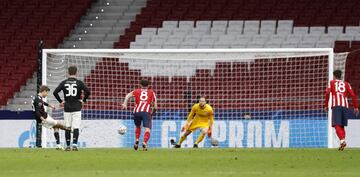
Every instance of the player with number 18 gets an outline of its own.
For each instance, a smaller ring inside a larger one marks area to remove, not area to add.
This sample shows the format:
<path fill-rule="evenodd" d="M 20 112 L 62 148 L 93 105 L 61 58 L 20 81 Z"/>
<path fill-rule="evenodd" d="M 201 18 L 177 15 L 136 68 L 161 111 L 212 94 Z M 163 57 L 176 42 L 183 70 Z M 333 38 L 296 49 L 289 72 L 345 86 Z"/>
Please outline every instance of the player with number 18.
<path fill-rule="evenodd" d="M 333 73 L 334 79 L 330 81 L 327 90 L 326 88 L 325 105 L 325 110 L 327 113 L 328 109 L 329 100 L 331 100 L 332 118 L 332 127 L 334 127 L 337 135 L 340 141 L 339 151 L 343 151 L 346 146 L 345 135 L 345 126 L 347 126 L 350 115 L 348 108 L 348 101 L 347 96 L 350 95 L 352 99 L 354 110 L 354 114 L 357 115 L 358 113 L 358 106 L 357 99 L 356 95 L 348 82 L 341 80 L 342 76 L 342 70 L 335 70 Z"/>

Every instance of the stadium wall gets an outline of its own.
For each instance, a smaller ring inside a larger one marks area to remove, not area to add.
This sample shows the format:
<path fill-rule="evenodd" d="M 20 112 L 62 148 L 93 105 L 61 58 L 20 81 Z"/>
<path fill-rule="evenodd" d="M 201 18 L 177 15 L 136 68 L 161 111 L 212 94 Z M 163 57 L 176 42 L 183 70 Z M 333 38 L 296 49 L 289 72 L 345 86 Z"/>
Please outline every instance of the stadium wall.
<path fill-rule="evenodd" d="M 220 147 L 252 148 L 282 147 L 289 148 L 307 148 L 311 147 L 320 148 L 327 148 L 327 120 L 315 117 L 311 118 L 275 119 L 261 119 L 227 119 L 223 117 L 214 123 L 213 133 L 213 137 L 219 140 Z M 92 120 L 83 120 L 82 125 L 79 146 L 84 147 L 131 147 L 134 140 L 134 127 L 132 119 Z M 33 147 L 35 143 L 35 120 L 0 120 L 0 147 Z M 170 138 L 176 140 L 179 136 L 181 128 L 186 121 L 183 119 L 176 118 L 172 119 L 157 119 L 153 120 L 153 128 L 150 142 L 149 143 L 150 147 L 165 148 L 171 147 L 169 143 Z M 349 147 L 360 147 L 360 139 L 357 135 L 360 125 L 360 120 L 354 119 L 349 122 L 347 129 L 347 136 Z M 55 143 L 52 130 L 48 130 L 46 134 L 47 140 L 47 147 L 54 147 Z M 198 136 L 198 131 L 193 136 L 189 136 L 187 140 L 184 142 L 183 147 L 191 147 Z M 116 131 L 120 125 L 124 125 L 129 129 L 125 135 L 119 135 Z M 211 147 L 210 142 L 206 139 L 199 147 Z M 312 125 L 300 129 L 298 125 Z M 61 140 L 64 141 L 64 136 L 61 132 Z"/>

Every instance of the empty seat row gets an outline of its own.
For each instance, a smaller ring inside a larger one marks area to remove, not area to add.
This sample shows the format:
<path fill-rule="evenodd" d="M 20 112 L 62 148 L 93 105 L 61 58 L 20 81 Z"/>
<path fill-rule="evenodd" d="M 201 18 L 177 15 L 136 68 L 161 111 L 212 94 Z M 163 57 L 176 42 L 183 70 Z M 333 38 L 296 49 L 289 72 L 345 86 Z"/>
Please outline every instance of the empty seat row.
<path fill-rule="evenodd" d="M 248 43 L 240 42 L 232 42 L 234 43 L 220 42 L 216 43 L 200 42 L 196 43 L 192 42 L 187 42 L 175 43 L 171 42 L 159 43 L 154 43 L 150 42 L 146 44 L 137 43 L 132 41 L 129 48 L 136 49 L 148 48 L 155 49 L 166 48 L 168 49 L 185 48 L 189 49 L 194 48 L 315 48 L 313 47 L 320 48 L 332 48 L 334 45 L 334 41 L 317 41 L 319 42 L 311 41 L 286 41 L 282 42 L 278 41 L 269 41 L 264 43 L 254 42 L 246 42 Z"/>
<path fill-rule="evenodd" d="M 152 0 L 147 2 L 147 6 L 141 10 L 141 13 L 137 15 L 135 20 L 121 37 L 118 43 L 114 44 L 116 48 L 128 48 L 131 41 L 133 41 L 136 35 L 141 33 L 141 29 L 146 27 L 170 29 L 178 28 L 181 29 L 196 28 L 200 29 L 204 28 L 208 29 L 221 30 L 225 28 L 241 33 L 278 34 L 282 33 L 285 34 L 293 33 L 292 27 L 309 26 L 315 29 L 299 29 L 299 32 L 316 33 L 335 33 L 344 32 L 344 29 L 331 29 L 331 26 L 358 26 L 360 15 L 358 9 L 360 5 L 357 1 L 333 1 L 329 2 L 325 0 L 314 2 L 310 0 L 278 1 L 265 2 L 262 0 L 255 1 L 231 0 L 224 0 L 214 2 L 210 0 L 192 1 L 172 0 L 174 1 L 162 0 Z M 280 23 L 282 20 L 291 22 Z M 328 25 L 330 28 L 321 29 Z M 225 22 L 230 20 L 235 22 Z"/>
<path fill-rule="evenodd" d="M 327 34 L 320 35 L 314 34 L 300 34 L 278 35 L 220 35 L 197 35 L 191 34 L 187 35 L 181 34 L 183 35 L 169 35 L 171 36 L 159 35 L 150 36 L 144 35 L 137 35 L 134 42 L 145 44 L 149 42 L 159 43 L 170 42 L 177 42 L 179 43 L 184 41 L 189 42 L 209 41 L 211 42 L 222 41 L 230 43 L 234 41 L 241 41 L 245 42 L 252 41 L 264 42 L 271 41 L 331 41 L 340 40 L 344 41 L 345 40 L 349 41 L 353 40 L 360 41 L 360 33 L 355 36 L 348 34 L 339 34 L 341 35 Z"/>
<path fill-rule="evenodd" d="M 345 30 L 343 26 L 331 26 L 327 27 L 323 26 L 299 27 L 292 27 L 293 24 L 291 20 L 286 20 L 282 21 L 281 20 L 277 21 L 261 21 L 265 23 L 260 25 L 260 21 L 206 21 L 197 21 L 194 27 L 195 21 L 163 21 L 163 27 L 159 28 L 141 28 L 141 34 L 146 35 L 162 34 L 165 35 L 181 33 L 204 34 L 269 34 L 308 34 L 339 34 L 343 33 L 350 34 L 356 34 L 360 33 L 360 26 L 345 26 Z M 258 22 L 256 23 L 249 23 L 251 22 Z"/>
<path fill-rule="evenodd" d="M 125 32 L 126 27 L 128 27 L 130 23 L 145 5 L 146 0 L 128 0 L 124 1 L 99 1 L 93 4 L 92 8 L 88 10 L 87 14 L 82 17 L 81 21 L 77 24 L 75 29 L 71 33 L 69 37 L 65 39 L 63 43 L 60 47 L 63 48 L 113 48 L 113 43 L 119 40 L 119 36 Z"/>

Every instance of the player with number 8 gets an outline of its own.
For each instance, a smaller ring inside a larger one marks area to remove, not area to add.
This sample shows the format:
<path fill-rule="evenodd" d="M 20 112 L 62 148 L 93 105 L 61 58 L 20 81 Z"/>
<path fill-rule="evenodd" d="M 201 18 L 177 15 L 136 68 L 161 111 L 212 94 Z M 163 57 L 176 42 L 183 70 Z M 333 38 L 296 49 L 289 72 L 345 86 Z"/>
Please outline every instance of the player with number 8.
<path fill-rule="evenodd" d="M 148 80 L 144 79 L 143 78 L 140 82 L 141 89 L 136 89 L 133 91 L 127 94 L 123 103 L 122 106 L 123 109 L 127 109 L 127 104 L 129 99 L 133 97 L 135 98 L 135 102 L 136 104 L 133 111 L 134 113 L 134 122 L 136 127 L 135 134 L 135 138 L 134 149 L 137 150 L 138 148 L 140 135 L 141 133 L 141 123 L 145 129 L 144 137 L 142 145 L 143 146 L 143 150 L 147 151 L 147 143 L 150 137 L 150 132 L 152 123 L 151 122 L 151 117 L 153 113 L 157 110 L 157 102 L 156 98 L 155 93 L 153 90 L 148 88 L 149 82 Z"/>

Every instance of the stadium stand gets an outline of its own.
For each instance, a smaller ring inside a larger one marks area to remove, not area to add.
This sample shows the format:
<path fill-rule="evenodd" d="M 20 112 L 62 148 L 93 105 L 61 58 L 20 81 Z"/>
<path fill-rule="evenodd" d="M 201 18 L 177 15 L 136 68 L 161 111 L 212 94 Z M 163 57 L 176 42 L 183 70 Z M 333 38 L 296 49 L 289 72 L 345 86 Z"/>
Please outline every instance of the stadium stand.
<path fill-rule="evenodd" d="M 334 47 L 335 52 L 353 51 L 360 49 L 359 2 L 351 0 L 338 1 L 334 0 L 296 0 L 292 1 L 286 0 L 182 0 L 101 0 L 96 3 L 85 13 L 90 4 L 89 0 L 71 2 L 57 1 L 53 0 L 48 3 L 41 3 L 36 0 L 30 0 L 26 6 L 31 14 L 43 13 L 33 10 L 37 7 L 47 12 L 51 6 L 51 21 L 40 16 L 27 21 L 36 21 L 39 27 L 34 34 L 38 33 L 47 36 L 46 42 L 49 47 L 56 47 L 65 38 L 64 42 L 58 47 L 67 48 L 205 48 L 272 48 L 284 47 L 289 48 L 306 47 Z M 1 2 L 1 14 L 8 14 L 0 18 L 0 24 L 6 29 L 0 38 L 0 48 L 13 53 L 1 53 L 2 58 L 21 57 L 23 65 L 27 67 L 31 66 L 20 56 L 31 56 L 35 60 L 34 43 L 32 43 L 31 50 L 22 50 L 26 45 L 20 45 L 21 38 L 8 39 L 15 34 L 12 29 L 19 29 L 7 21 L 16 21 L 20 16 L 18 10 L 3 10 L 14 6 L 26 7 L 22 0 Z M 120 71 L 113 76 L 117 77 L 122 72 L 132 73 L 135 80 L 139 78 L 142 68 L 130 66 L 126 63 L 110 63 L 106 59 L 100 61 L 84 80 L 91 86 L 93 80 L 102 76 L 96 73 L 103 73 L 104 67 L 112 66 Z M 161 76 L 152 78 L 155 87 L 162 92 L 168 92 L 168 89 L 161 90 L 177 84 L 177 80 L 182 85 L 192 85 L 197 82 L 197 75 L 204 71 L 192 70 L 190 76 L 181 75 L 170 77 Z M 16 88 L 10 88 L 10 84 L 6 86 L 6 93 L 0 93 L 0 105 L 4 105 L 14 92 L 19 91 L 20 87 L 27 79 L 31 77 L 35 66 L 34 61 L 31 69 L 23 81 L 18 81 Z M 354 68 L 359 61 L 355 56 L 350 58 L 346 75 L 353 74 L 348 79 L 353 83 L 355 90 L 360 86 L 360 80 L 355 76 L 357 72 Z M 207 69 L 215 71 L 212 75 L 206 75 L 206 80 L 211 84 L 216 84 L 221 78 L 218 72 L 220 65 L 213 63 L 217 67 Z M 101 109 L 117 109 L 118 102 L 107 105 L 101 105 Z M 31 34 L 35 27 L 29 27 L 28 31 L 22 28 L 23 34 Z M 10 74 L 1 69 L 1 78 L 5 78 Z M 82 9 L 71 12 L 64 10 L 70 7 Z M 65 17 L 56 16 L 57 12 L 67 12 Z M 21 65 L 8 64 L 5 68 L 20 67 Z M 10 102 L 17 104 L 21 104 L 24 100 L 18 99 Z M 159 80 L 170 80 L 164 85 L 159 85 Z M 69 17 L 73 17 L 70 23 L 65 23 Z M 21 49 L 21 53 L 13 54 L 17 49 Z M 182 93 L 176 93 L 173 97 L 180 97 Z M 71 32 L 71 30 L 81 17 L 80 21 Z M 95 90 L 93 98 L 99 93 Z M 120 87 L 117 93 L 123 93 Z M 169 104 L 169 108 L 174 107 L 174 104 Z M 136 83 L 128 83 L 130 87 Z M 25 88 L 35 88 L 34 85 Z M 28 95 L 24 92 L 18 95 Z M 34 84 L 34 80 L 27 82 Z M 209 93 L 216 97 L 216 93 Z M 74 16 L 69 14 L 78 13 Z M 250 73 L 256 75 L 261 73 Z M 23 51 L 33 51 L 27 53 Z"/>
<path fill-rule="evenodd" d="M 308 0 L 284 1 L 286 0 L 259 0 L 255 1 L 239 0 L 221 0 L 184 1 L 150 0 L 145 8 L 141 9 L 141 14 L 137 15 L 136 19 L 121 37 L 119 42 L 115 44 L 115 48 L 146 48 L 151 46 L 153 48 L 168 48 L 173 47 L 178 48 L 182 46 L 194 47 L 231 47 L 231 41 L 223 42 L 219 46 L 216 40 L 216 45 L 210 43 L 199 41 L 192 44 L 184 40 L 179 41 L 178 46 L 173 42 L 163 41 L 155 42 L 155 47 L 150 39 L 148 45 L 142 41 L 137 41 L 137 35 L 143 35 L 145 28 L 150 28 L 155 31 L 155 35 L 162 35 L 163 31 L 167 31 L 167 36 L 178 35 L 207 35 L 209 34 L 217 37 L 221 35 L 244 35 L 249 36 L 268 35 L 266 36 L 297 34 L 302 36 L 301 41 L 292 41 L 284 40 L 280 47 L 334 47 L 334 40 L 357 40 L 359 32 L 359 23 L 358 2 L 349 0 L 340 2 L 335 0 L 331 1 L 322 0 L 315 2 Z M 254 40 L 247 43 L 233 44 L 233 47 L 279 47 L 279 42 L 268 40 L 266 44 Z M 316 35 L 317 41 L 307 41 L 305 35 Z M 224 25 L 220 29 L 215 25 L 211 25 L 211 21 L 216 23 L 220 22 Z M 198 23 L 207 23 L 207 25 L 201 25 L 197 26 Z M 225 21 L 231 21 L 235 21 L 227 25 Z M 172 25 L 167 25 L 168 21 L 172 21 Z"/>
<path fill-rule="evenodd" d="M 357 8 L 360 4 L 354 1 L 329 1 L 321 0 L 316 2 L 307 0 L 285 1 L 263 0 L 255 1 L 241 0 L 237 1 L 227 0 L 212 1 L 208 0 L 194 1 L 190 0 L 184 1 L 150 0 L 140 13 L 121 37 L 119 42 L 115 44 L 114 48 L 134 48 L 138 49 L 145 48 L 258 48 L 272 48 L 276 47 L 293 48 L 321 48 L 334 47 L 336 52 L 343 52 L 358 49 L 357 45 L 360 33 L 359 22 L 360 17 Z M 355 80 L 354 87 L 360 84 Z M 355 58 L 348 58 L 354 62 Z M 194 83 L 191 79 L 190 84 Z"/>
<path fill-rule="evenodd" d="M 49 0 L 45 1 L 37 0 L 2 0 L 0 3 L 0 25 L 1 29 L 0 40 L 0 59 L 2 63 L 0 75 L 1 84 L 0 97 L 0 105 L 6 105 L 9 98 L 13 98 L 14 94 L 19 91 L 24 91 L 18 94 L 19 99 L 12 101 L 10 99 L 9 103 L 16 103 L 16 110 L 20 110 L 23 108 L 18 103 L 29 104 L 30 95 L 34 95 L 35 84 L 35 80 L 31 79 L 35 70 L 36 72 L 37 45 L 40 39 L 45 40 L 45 48 L 56 48 L 70 32 L 81 17 L 91 5 L 91 0 L 80 0 L 76 1 L 68 0 Z M 11 105 L 8 109 L 15 109 Z M 29 110 L 29 105 L 25 107 Z M 26 86 L 22 86 L 28 83 L 30 83 Z M 23 100 L 27 98 L 28 102 Z"/>
<path fill-rule="evenodd" d="M 146 4 L 146 0 L 108 0 L 106 1 L 102 0 L 92 4 L 91 8 L 81 19 L 79 23 L 77 24 L 75 29 L 71 32 L 70 36 L 65 39 L 61 46 L 63 48 L 113 48 L 113 43 L 118 41 L 120 35 L 122 35 L 131 22 L 135 19 L 135 17 Z"/>

